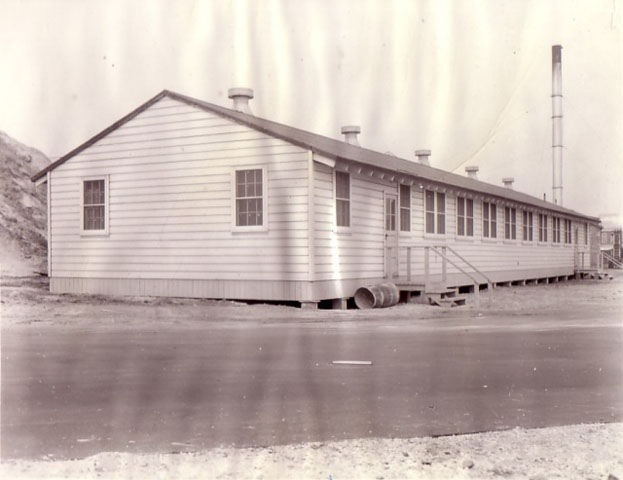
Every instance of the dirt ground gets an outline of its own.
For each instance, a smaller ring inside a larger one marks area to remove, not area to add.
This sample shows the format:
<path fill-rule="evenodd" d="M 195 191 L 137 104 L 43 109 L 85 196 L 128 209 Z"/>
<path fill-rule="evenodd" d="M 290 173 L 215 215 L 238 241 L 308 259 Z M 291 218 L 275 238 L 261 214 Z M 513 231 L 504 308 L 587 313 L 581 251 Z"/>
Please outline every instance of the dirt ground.
<path fill-rule="evenodd" d="M 466 478 L 477 479 L 501 478 L 518 479 L 623 479 L 623 424 L 612 423 L 497 432 L 434 438 L 388 439 L 365 439 L 334 442 L 250 448 L 222 448 L 183 454 L 183 446 L 171 445 L 174 453 L 137 455 L 115 452 L 104 452 L 80 460 L 56 461 L 52 458 L 35 461 L 11 460 L 0 463 L 1 478 L 207 478 L 230 479 L 248 478 L 379 479 L 409 478 L 438 479 Z M 30 277 L 0 279 L 0 317 L 3 329 L 28 329 L 43 325 L 54 328 L 98 330 L 152 327 L 196 328 L 201 323 L 229 325 L 234 324 L 289 322 L 340 322 L 345 323 L 397 321 L 433 329 L 477 321 L 481 326 L 498 313 L 513 313 L 510 317 L 518 328 L 537 312 L 549 311 L 564 315 L 569 326 L 579 319 L 598 318 L 600 311 L 616 312 L 623 320 L 623 274 L 617 272 L 613 281 L 584 280 L 525 287 L 501 287 L 481 296 L 481 305 L 477 309 L 472 301 L 466 306 L 452 309 L 413 304 L 402 304 L 390 309 L 367 311 L 307 311 L 285 306 L 191 299 L 133 298 L 49 294 L 46 279 Z"/>
<path fill-rule="evenodd" d="M 24 462 L 20 461 L 5 462 L 0 467 L 3 478 L 10 479 L 115 479 L 119 478 L 130 479 L 284 479 L 288 478 L 336 480 L 349 479 L 371 480 L 410 479 L 518 479 L 541 480 L 563 479 L 610 480 L 623 477 L 623 424 L 596 424 L 526 430 L 516 429 L 508 431 L 434 438 L 352 440 L 336 442 L 235 449 L 220 448 L 194 453 L 135 455 L 124 453 L 102 453 L 81 460 Z"/>
<path fill-rule="evenodd" d="M 444 308 L 412 303 L 402 303 L 388 309 L 360 310 L 303 310 L 289 306 L 258 303 L 254 304 L 224 300 L 145 297 L 120 297 L 96 295 L 53 294 L 49 292 L 46 277 L 0 277 L 0 316 L 2 327 L 41 324 L 63 327 L 99 328 L 127 326 L 132 327 L 140 326 L 143 322 L 164 327 L 171 325 L 178 327 L 186 325 L 196 326 L 196 322 L 214 321 L 219 323 L 242 322 L 272 323 L 277 322 L 338 322 L 381 321 L 388 319 L 430 325 L 436 329 L 471 317 L 494 316 L 498 313 L 512 314 L 519 323 L 537 312 L 564 312 L 571 322 L 579 316 L 589 317 L 601 310 L 623 312 L 623 272 L 612 270 L 613 280 L 574 280 L 544 285 L 501 287 L 480 294 L 480 306 L 476 307 L 473 295 L 468 295 L 466 307 Z"/>

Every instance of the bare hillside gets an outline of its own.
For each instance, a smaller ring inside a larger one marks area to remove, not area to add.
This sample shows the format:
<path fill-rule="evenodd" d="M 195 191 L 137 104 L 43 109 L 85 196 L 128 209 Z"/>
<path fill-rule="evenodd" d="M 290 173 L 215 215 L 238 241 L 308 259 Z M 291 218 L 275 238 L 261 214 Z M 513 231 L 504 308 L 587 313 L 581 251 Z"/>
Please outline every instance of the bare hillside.
<path fill-rule="evenodd" d="M 46 250 L 46 196 L 45 187 L 37 187 L 31 182 L 30 177 L 49 164 L 48 158 L 37 150 L 22 144 L 0 130 L 0 274 L 12 276 L 30 275 L 34 272 L 45 272 L 47 255 Z"/>

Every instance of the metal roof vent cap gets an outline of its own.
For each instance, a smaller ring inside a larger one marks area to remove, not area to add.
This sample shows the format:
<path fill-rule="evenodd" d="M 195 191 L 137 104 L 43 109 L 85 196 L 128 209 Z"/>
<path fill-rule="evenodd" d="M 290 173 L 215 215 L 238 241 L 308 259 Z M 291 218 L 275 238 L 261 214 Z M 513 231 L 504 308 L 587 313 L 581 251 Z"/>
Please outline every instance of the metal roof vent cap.
<path fill-rule="evenodd" d="M 345 142 L 352 145 L 360 146 L 357 136 L 361 131 L 360 127 L 356 125 L 345 126 L 341 127 L 341 133 L 345 135 Z"/>
<path fill-rule="evenodd" d="M 465 171 L 469 178 L 471 178 L 477 180 L 477 172 L 479 171 L 479 167 L 477 166 L 466 166 L 465 169 Z"/>
<path fill-rule="evenodd" d="M 503 178 L 502 181 L 505 187 L 511 189 L 513 189 L 513 185 L 514 179 L 513 177 L 505 177 L 507 178 Z"/>
<path fill-rule="evenodd" d="M 248 88 L 230 88 L 228 91 L 228 98 L 233 99 L 233 109 L 240 112 L 248 114 L 252 114 L 249 104 L 250 99 L 254 98 L 254 94 L 252 89 Z"/>
<path fill-rule="evenodd" d="M 430 166 L 429 158 L 431 154 L 431 150 L 425 149 L 415 150 L 415 154 L 418 160 L 418 162 L 424 165 Z"/>

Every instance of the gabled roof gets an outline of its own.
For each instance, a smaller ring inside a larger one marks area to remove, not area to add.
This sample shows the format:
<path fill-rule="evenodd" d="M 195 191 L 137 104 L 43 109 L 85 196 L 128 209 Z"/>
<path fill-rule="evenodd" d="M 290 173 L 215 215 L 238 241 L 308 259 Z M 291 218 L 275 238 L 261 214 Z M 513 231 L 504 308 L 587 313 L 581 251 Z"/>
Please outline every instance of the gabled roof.
<path fill-rule="evenodd" d="M 310 150 L 332 159 L 350 161 L 416 177 L 437 183 L 518 202 L 560 213 L 599 222 L 599 218 L 585 215 L 580 213 L 523 193 L 463 176 L 394 156 L 381 153 L 334 139 L 213 104 L 167 90 L 163 91 L 86 142 L 62 157 L 32 177 L 32 181 L 37 181 L 51 171 L 139 114 L 164 97 L 168 97 L 198 108 L 215 113 L 252 128 Z"/>

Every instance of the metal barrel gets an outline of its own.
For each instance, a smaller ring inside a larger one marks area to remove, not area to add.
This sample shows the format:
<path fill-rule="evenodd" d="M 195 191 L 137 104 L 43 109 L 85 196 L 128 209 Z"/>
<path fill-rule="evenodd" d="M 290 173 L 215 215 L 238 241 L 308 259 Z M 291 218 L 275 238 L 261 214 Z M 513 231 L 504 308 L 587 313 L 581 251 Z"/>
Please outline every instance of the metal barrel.
<path fill-rule="evenodd" d="M 384 282 L 373 286 L 360 287 L 355 293 L 354 299 L 355 303 L 359 309 L 384 308 L 392 306 L 397 304 L 399 300 L 399 291 L 396 285 L 390 282 Z"/>

